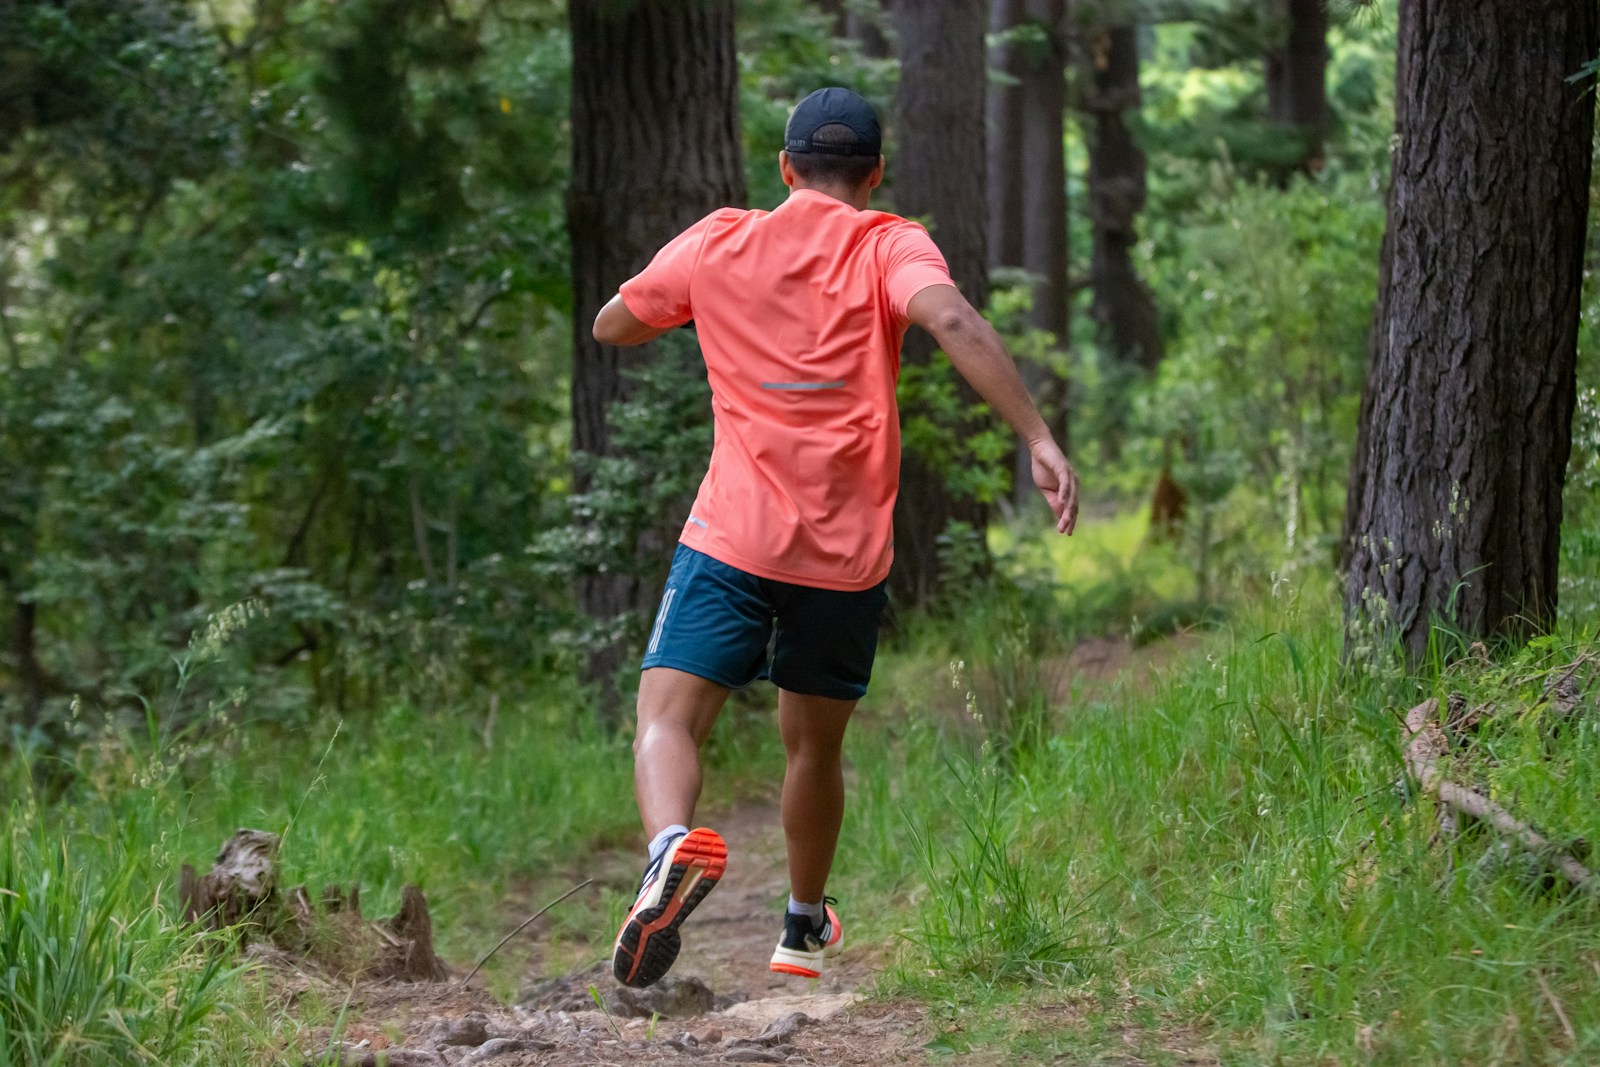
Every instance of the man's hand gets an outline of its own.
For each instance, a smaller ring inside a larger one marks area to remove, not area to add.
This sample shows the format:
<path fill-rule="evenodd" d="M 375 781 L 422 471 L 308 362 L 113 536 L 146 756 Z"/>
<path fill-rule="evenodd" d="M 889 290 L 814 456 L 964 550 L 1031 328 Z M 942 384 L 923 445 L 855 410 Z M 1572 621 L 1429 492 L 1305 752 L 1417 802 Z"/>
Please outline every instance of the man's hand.
<path fill-rule="evenodd" d="M 1077 476 L 1071 465 L 1052 438 L 1029 442 L 1033 480 L 1056 516 L 1058 532 L 1069 536 L 1074 532 L 1079 506 L 1079 486 Z"/>

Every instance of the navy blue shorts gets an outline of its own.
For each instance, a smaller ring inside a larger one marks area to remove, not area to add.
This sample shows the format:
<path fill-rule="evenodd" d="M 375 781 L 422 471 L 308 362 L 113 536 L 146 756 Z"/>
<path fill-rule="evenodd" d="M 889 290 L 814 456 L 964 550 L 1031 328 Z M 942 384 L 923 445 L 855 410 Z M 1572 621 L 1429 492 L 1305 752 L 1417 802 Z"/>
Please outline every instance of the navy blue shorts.
<path fill-rule="evenodd" d="M 880 615 L 887 601 L 885 582 L 863 591 L 833 591 L 760 578 L 680 544 L 677 548 L 641 668 L 668 667 L 696 675 L 731 689 L 742 688 L 763 677 L 781 688 L 801 694 L 853 701 L 865 694 L 875 656 Z"/>

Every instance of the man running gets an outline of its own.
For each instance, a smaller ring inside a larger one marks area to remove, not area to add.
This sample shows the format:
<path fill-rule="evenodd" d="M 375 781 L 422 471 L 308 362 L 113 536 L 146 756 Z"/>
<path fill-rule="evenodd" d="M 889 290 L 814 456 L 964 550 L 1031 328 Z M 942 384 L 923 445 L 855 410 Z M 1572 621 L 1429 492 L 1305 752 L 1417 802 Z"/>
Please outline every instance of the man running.
<path fill-rule="evenodd" d="M 634 748 L 636 796 L 651 854 L 639 893 L 614 945 L 613 972 L 624 985 L 647 986 L 664 975 L 680 951 L 679 927 L 726 870 L 727 846 L 710 828 L 689 829 L 703 782 L 698 754 L 731 690 L 768 676 L 778 687 L 780 731 L 787 758 L 781 801 L 791 894 L 771 970 L 813 978 L 842 947 L 842 926 L 825 892 L 845 805 L 840 751 L 846 726 L 869 681 L 892 554 L 891 516 L 898 487 L 900 444 L 895 392 L 902 336 L 913 322 L 931 333 L 958 371 L 1029 446 L 1033 479 L 1054 512 L 1059 533 L 1072 533 L 1078 508 L 1078 479 L 1037 411 L 998 335 L 955 287 L 941 254 L 922 225 L 866 207 L 884 172 L 879 121 L 869 102 L 844 88 L 825 88 L 805 97 L 790 116 L 778 166 L 791 195 L 773 212 L 717 209 L 670 242 L 599 312 L 592 333 L 603 344 L 636 346 L 693 319 L 711 383 L 715 439 L 710 465 L 681 536 L 642 665 Z"/>

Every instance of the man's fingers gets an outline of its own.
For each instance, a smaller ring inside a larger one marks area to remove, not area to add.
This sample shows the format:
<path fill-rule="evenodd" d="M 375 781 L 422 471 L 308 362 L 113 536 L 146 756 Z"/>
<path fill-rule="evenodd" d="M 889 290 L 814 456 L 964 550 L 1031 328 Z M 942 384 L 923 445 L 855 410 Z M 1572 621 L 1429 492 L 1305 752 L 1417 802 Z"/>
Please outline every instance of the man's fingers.
<path fill-rule="evenodd" d="M 1071 465 L 1057 449 L 1051 448 L 1041 455 L 1036 450 L 1033 470 L 1035 483 L 1055 515 L 1057 532 L 1070 535 L 1075 529 L 1079 507 L 1079 487 L 1077 475 Z"/>
<path fill-rule="evenodd" d="M 1075 473 L 1069 466 L 1066 470 L 1062 492 L 1065 506 L 1063 510 L 1062 520 L 1058 526 L 1059 532 L 1069 535 L 1074 531 L 1077 519 L 1079 503 L 1078 498 L 1078 480 Z"/>

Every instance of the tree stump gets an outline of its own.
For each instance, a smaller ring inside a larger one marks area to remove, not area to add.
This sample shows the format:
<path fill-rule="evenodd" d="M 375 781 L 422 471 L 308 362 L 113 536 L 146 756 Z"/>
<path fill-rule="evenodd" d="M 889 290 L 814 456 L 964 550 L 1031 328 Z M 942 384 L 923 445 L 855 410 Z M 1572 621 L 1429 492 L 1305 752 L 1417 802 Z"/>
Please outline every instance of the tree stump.
<path fill-rule="evenodd" d="M 200 879 L 191 865 L 184 863 L 180 876 L 180 897 L 186 922 L 202 921 L 213 929 L 239 926 L 264 909 L 269 913 L 275 910 L 277 891 L 277 854 L 280 840 L 277 834 L 240 828 L 223 846 L 210 872 Z"/>
<path fill-rule="evenodd" d="M 324 887 L 318 908 L 304 885 L 278 893 L 278 835 L 258 830 L 240 829 L 226 842 L 210 872 L 202 878 L 186 863 L 180 873 L 179 894 L 185 920 L 211 930 L 230 930 L 240 935 L 242 941 L 264 940 L 283 951 L 316 962 L 339 976 L 371 980 L 446 981 L 450 975 L 433 950 L 431 919 L 423 893 L 415 884 L 402 887 L 399 911 L 390 919 L 369 920 L 362 916 L 359 885 Z"/>

